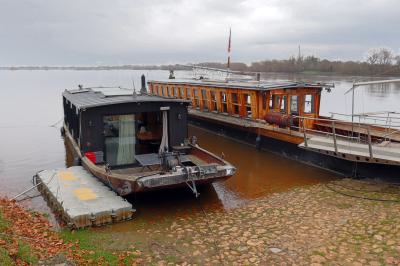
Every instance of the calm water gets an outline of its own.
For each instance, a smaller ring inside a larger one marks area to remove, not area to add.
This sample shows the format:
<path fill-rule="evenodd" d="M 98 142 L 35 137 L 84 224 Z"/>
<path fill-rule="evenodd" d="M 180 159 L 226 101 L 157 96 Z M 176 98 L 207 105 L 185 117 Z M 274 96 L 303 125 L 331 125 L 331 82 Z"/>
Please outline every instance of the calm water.
<path fill-rule="evenodd" d="M 59 132 L 60 124 L 56 124 L 62 117 L 62 102 L 61 94 L 64 89 L 76 88 L 79 83 L 85 86 L 120 86 L 132 88 L 132 78 L 139 90 L 140 75 L 144 73 L 148 79 L 165 79 L 169 74 L 165 71 L 0 71 L 0 194 L 11 197 L 30 187 L 32 177 L 38 170 L 65 167 L 67 158 L 64 143 Z M 160 217 L 172 217 L 197 211 L 199 204 L 206 208 L 215 208 L 226 209 L 238 206 L 256 198 L 296 186 L 328 181 L 335 177 L 332 173 L 311 167 L 264 152 L 258 152 L 253 148 L 197 128 L 190 127 L 189 133 L 198 137 L 200 145 L 217 154 L 225 153 L 226 159 L 237 167 L 238 171 L 234 178 L 201 189 L 201 196 L 196 201 L 188 189 L 150 193 L 129 198 L 138 210 L 138 219 L 156 220 Z M 351 113 L 351 97 L 343 94 L 351 85 L 352 81 L 361 79 L 356 77 L 293 76 L 283 75 L 265 75 L 266 79 L 275 80 L 298 79 L 315 81 L 334 82 L 336 86 L 331 93 L 323 92 L 320 113 L 328 116 L 330 112 Z M 356 91 L 356 112 L 362 112 L 383 110 L 392 111 L 400 111 L 397 103 L 400 99 L 399 88 L 392 86 L 381 87 L 378 86 Z M 45 203 L 40 196 L 23 202 L 26 205 L 40 211 L 48 211 Z M 177 72 L 176 77 L 190 77 L 192 72 Z M 38 194 L 34 191 L 30 195 Z"/>

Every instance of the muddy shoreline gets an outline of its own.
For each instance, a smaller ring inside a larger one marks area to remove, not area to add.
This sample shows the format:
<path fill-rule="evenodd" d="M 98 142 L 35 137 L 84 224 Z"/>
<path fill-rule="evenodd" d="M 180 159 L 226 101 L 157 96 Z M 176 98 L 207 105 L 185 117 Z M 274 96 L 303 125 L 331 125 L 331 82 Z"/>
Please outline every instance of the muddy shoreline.
<path fill-rule="evenodd" d="M 241 265 L 292 264 L 305 265 L 316 264 L 375 265 L 395 265 L 400 263 L 400 187 L 374 181 L 344 179 L 327 183 L 295 188 L 285 192 L 274 193 L 269 196 L 254 200 L 245 206 L 225 211 L 212 209 L 208 210 L 200 205 L 197 213 L 175 219 L 164 219 L 152 222 L 137 220 L 132 229 L 120 224 L 71 232 L 65 230 L 58 234 L 66 244 L 77 243 L 88 250 L 81 255 L 85 259 L 89 259 L 94 263 L 100 261 L 112 264 L 118 262 L 118 258 L 121 254 L 130 255 L 131 262 L 141 265 Z"/>

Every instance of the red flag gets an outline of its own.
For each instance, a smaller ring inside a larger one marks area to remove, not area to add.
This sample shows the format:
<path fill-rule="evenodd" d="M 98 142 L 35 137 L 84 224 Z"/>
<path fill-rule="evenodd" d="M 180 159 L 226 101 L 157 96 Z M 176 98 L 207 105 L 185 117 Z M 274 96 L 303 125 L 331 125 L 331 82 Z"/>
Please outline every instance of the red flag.
<path fill-rule="evenodd" d="M 228 53 L 232 52 L 231 51 L 231 27 L 230 30 L 229 34 L 228 49 Z"/>

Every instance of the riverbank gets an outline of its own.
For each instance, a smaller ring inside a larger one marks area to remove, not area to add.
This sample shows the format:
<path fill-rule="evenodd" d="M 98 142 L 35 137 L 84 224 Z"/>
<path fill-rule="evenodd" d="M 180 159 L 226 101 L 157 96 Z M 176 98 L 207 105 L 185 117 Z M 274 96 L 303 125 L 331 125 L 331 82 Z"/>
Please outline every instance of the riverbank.
<path fill-rule="evenodd" d="M 400 263 L 400 187 L 372 181 L 368 182 L 345 179 L 338 181 L 334 181 L 326 185 L 322 184 L 297 188 L 281 193 L 275 193 L 270 196 L 255 200 L 246 206 L 228 211 L 208 210 L 201 205 L 197 214 L 172 220 L 161 220 L 147 223 L 137 224 L 132 228 L 119 229 L 118 225 L 71 232 L 67 230 L 60 233 L 44 230 L 58 241 L 62 241 L 62 247 L 57 251 L 64 254 L 72 261 L 80 257 L 93 263 L 97 262 L 115 264 L 129 262 L 143 265 L 190 264 L 235 265 L 296 264 L 301 265 L 320 264 L 369 265 L 395 265 Z M 9 214 L 4 213 L 3 200 L 1 209 L 4 218 L 9 219 Z M 30 214 L 28 221 L 37 214 Z M 11 230 L 16 230 L 20 227 L 12 226 Z M 50 257 L 58 252 L 50 253 Z M 20 234 L 21 230 L 13 233 Z"/>

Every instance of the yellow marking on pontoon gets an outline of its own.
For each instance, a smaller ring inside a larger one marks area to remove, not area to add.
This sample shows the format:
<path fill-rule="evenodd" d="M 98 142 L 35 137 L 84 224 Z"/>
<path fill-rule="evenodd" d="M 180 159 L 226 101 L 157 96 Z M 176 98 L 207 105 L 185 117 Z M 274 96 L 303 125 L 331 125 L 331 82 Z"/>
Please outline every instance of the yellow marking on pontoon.
<path fill-rule="evenodd" d="M 93 191 L 92 189 L 88 188 L 78 188 L 73 191 L 75 196 L 79 199 L 82 200 L 89 200 L 96 199 L 97 197 L 97 196 Z"/>
<path fill-rule="evenodd" d="M 68 171 L 60 171 L 58 174 L 59 178 L 63 181 L 73 181 L 77 180 L 77 178 L 72 172 Z"/>

